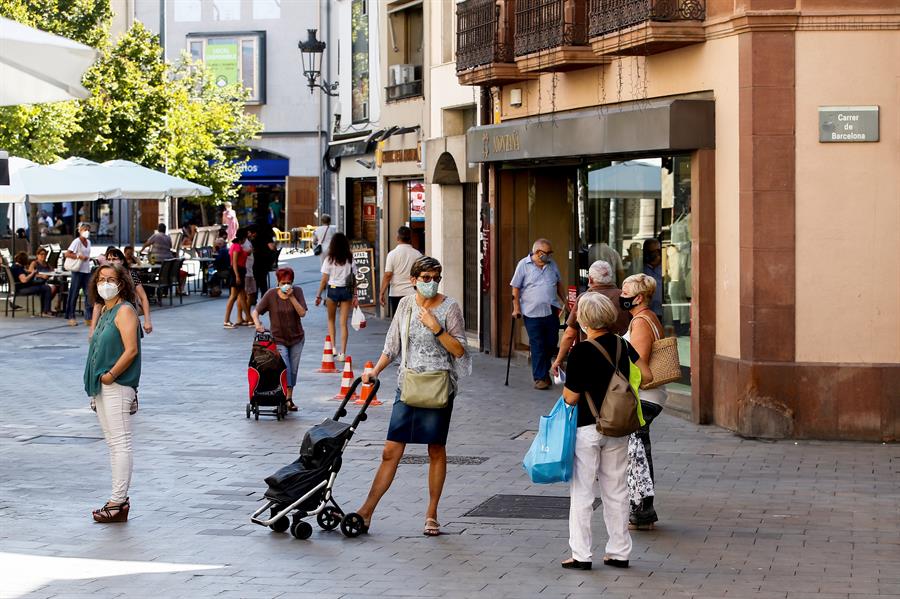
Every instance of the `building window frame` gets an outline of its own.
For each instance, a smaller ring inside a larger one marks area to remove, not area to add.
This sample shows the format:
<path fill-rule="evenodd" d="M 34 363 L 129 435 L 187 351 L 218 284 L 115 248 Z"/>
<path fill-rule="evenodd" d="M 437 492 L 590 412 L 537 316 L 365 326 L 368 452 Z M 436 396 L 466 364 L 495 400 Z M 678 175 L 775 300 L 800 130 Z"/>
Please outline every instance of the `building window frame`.
<path fill-rule="evenodd" d="M 249 45 L 253 50 L 252 64 L 254 65 L 250 95 L 245 102 L 246 105 L 262 105 L 266 103 L 266 31 L 227 31 L 225 32 L 193 32 L 186 35 L 186 48 L 189 54 L 197 61 L 199 52 L 199 60 L 205 63 L 208 55 L 208 48 L 210 41 L 225 40 L 234 40 L 237 47 L 237 80 L 243 84 L 245 80 L 244 65 L 244 49 Z"/>

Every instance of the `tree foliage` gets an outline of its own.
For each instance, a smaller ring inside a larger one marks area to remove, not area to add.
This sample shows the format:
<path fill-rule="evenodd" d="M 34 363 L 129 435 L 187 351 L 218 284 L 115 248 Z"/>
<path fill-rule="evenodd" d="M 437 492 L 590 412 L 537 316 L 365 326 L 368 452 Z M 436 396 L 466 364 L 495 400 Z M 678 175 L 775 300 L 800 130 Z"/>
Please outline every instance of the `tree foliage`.
<path fill-rule="evenodd" d="M 127 159 L 210 187 L 215 194 L 202 201 L 219 202 L 236 194 L 234 183 L 239 177 L 239 164 L 247 149 L 246 144 L 262 130 L 258 118 L 243 111 L 247 92 L 238 85 L 222 88 L 214 85 L 207 69 L 185 55 L 173 65 L 164 61 L 157 37 L 138 21 L 114 43 L 109 41 L 110 9 L 109 0 L 1 0 L 0 15 L 97 47 L 101 57 L 84 75 L 83 84 L 93 94 L 87 100 L 0 108 L 0 146 L 15 155 L 46 164 L 68 155 L 77 155 L 96 161 Z"/>

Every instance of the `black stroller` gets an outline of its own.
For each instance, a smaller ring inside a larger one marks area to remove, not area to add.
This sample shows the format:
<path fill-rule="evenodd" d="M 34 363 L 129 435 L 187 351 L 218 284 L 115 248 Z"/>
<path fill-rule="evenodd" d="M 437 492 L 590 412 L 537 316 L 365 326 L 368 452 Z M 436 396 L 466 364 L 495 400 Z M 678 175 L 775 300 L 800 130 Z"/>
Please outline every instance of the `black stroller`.
<path fill-rule="evenodd" d="M 343 454 L 360 422 L 367 419 L 366 410 L 376 395 L 380 382 L 375 378 L 370 394 L 350 425 L 339 420 L 347 414 L 346 406 L 363 379 L 356 378 L 333 417 L 309 429 L 303 438 L 298 459 L 264 480 L 269 485 L 265 495 L 267 503 L 251 515 L 251 521 L 280 533 L 289 530 L 296 539 L 309 539 L 313 530 L 312 525 L 302 519 L 315 515 L 319 526 L 326 531 L 339 527 L 346 537 L 355 537 L 365 531 L 364 519 L 357 513 L 345 514 L 331 494 L 336 477 L 341 467 Z M 268 519 L 259 516 L 269 510 Z M 287 516 L 293 512 L 290 522 Z"/>
<path fill-rule="evenodd" d="M 246 407 L 246 417 L 250 418 L 252 413 L 257 421 L 261 412 L 276 416 L 276 420 L 282 420 L 287 415 L 287 367 L 278 351 L 276 343 L 269 332 L 264 333 L 256 333 L 248 366 L 249 401 Z"/>

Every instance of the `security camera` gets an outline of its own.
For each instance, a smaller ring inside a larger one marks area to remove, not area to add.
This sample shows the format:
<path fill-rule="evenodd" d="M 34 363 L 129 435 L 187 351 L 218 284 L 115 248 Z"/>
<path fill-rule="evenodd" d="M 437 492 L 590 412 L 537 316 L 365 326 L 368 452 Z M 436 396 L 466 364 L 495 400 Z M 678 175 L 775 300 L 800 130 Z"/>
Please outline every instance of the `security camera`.
<path fill-rule="evenodd" d="M 372 170 L 375 168 L 375 162 L 374 160 L 370 160 L 356 159 L 356 162 L 367 169 Z"/>

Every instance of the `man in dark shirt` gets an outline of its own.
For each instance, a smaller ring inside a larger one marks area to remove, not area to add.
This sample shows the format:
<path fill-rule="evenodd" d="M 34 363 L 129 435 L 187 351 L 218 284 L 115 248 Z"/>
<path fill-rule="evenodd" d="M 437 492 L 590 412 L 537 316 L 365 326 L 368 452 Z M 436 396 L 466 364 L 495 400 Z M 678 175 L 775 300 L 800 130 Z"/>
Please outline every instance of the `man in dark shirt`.
<path fill-rule="evenodd" d="M 661 252 L 661 245 L 658 239 L 652 238 L 644 241 L 642 251 L 644 264 L 643 273 L 654 278 L 657 284 L 656 289 L 650 305 L 651 309 L 662 322 L 663 318 L 663 308 L 662 304 L 663 294 L 663 284 Z"/>
<path fill-rule="evenodd" d="M 590 266 L 588 280 L 588 290 L 584 293 L 600 293 L 610 299 L 617 310 L 618 316 L 610 331 L 617 335 L 624 335 L 627 331 L 631 317 L 629 313 L 619 308 L 619 298 L 622 292 L 614 283 L 614 273 L 611 265 L 607 261 L 597 260 Z M 573 307 L 567 320 L 567 327 L 561 340 L 559 350 L 556 358 L 551 366 L 551 374 L 557 377 L 559 368 L 565 360 L 574 343 L 584 340 L 584 336 L 580 329 L 577 319 L 578 309 L 578 300 Z"/>
<path fill-rule="evenodd" d="M 259 296 L 262 297 L 269 288 L 269 274 L 274 263 L 276 246 L 274 240 L 274 233 L 271 226 L 264 222 L 259 222 L 248 227 L 248 233 L 255 232 L 255 236 L 247 235 L 253 247 L 253 266 L 252 270 Z"/>

